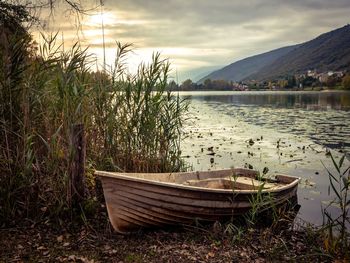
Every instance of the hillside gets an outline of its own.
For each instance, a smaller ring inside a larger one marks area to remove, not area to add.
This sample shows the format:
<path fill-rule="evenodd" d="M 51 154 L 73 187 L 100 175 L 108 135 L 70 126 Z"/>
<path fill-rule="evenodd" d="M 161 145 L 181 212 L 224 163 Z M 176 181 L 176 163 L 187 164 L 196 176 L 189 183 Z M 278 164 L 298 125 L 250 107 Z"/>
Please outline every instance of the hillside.
<path fill-rule="evenodd" d="M 290 46 L 277 49 L 261 54 L 246 58 L 233 63 L 223 68 L 213 72 L 199 80 L 198 82 L 201 83 L 206 79 L 216 80 L 237 81 L 243 80 L 251 75 L 256 73 L 260 70 L 267 65 L 271 63 L 280 57 L 288 53 L 292 50 L 296 49 L 299 45 L 293 45 L 295 46 Z"/>
<path fill-rule="evenodd" d="M 315 69 L 320 72 L 332 70 L 350 70 L 350 25 L 345 26 L 323 34 L 314 39 L 298 45 L 283 47 L 269 52 L 254 56 L 235 62 L 204 77 L 198 82 L 202 82 L 206 79 L 219 80 L 219 79 L 236 81 L 247 80 L 265 80 L 274 79 L 288 75 L 303 73 L 310 69 Z"/>
<path fill-rule="evenodd" d="M 258 80 L 263 80 L 276 78 L 287 75 L 299 73 L 303 73 L 310 69 L 315 69 L 320 72 L 332 70 L 346 70 L 350 69 L 350 26 L 347 25 L 343 27 L 321 35 L 313 40 L 304 43 L 295 49 L 278 58 L 270 64 L 262 68 L 257 72 L 245 78 L 247 80 L 257 79 Z"/>

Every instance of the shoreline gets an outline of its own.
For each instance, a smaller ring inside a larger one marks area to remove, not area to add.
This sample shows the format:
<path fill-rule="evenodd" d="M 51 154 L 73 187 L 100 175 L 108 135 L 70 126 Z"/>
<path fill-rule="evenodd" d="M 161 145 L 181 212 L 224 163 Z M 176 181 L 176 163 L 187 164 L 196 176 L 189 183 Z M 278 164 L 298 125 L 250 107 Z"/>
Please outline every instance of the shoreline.
<path fill-rule="evenodd" d="M 300 88 L 294 89 L 277 89 L 273 90 L 269 89 L 257 89 L 237 90 L 214 90 L 210 89 L 196 90 L 197 89 L 191 90 L 171 90 L 171 92 L 252 92 L 256 91 L 266 92 L 266 91 L 273 92 L 296 92 L 300 91 L 315 92 L 339 92 L 337 91 L 344 92 L 350 92 L 350 90 L 344 89 L 335 89 L 323 88 L 319 87 L 321 88 L 313 88 L 307 89 L 309 88 L 299 89 Z"/>

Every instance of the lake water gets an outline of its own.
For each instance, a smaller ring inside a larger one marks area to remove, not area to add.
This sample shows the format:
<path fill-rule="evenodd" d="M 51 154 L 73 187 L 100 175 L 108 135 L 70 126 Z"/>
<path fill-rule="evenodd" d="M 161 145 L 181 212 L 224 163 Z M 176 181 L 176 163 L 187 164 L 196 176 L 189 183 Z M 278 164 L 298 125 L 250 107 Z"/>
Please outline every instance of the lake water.
<path fill-rule="evenodd" d="M 233 167 L 251 167 L 262 172 L 265 166 L 269 168 L 269 174 L 282 173 L 298 176 L 302 178 L 298 191 L 298 200 L 301 207 L 298 217 L 310 223 L 321 224 L 322 218 L 321 207 L 326 205 L 335 197 L 329 189 L 329 179 L 325 167 L 335 174 L 335 170 L 327 151 L 331 151 L 337 162 L 343 154 L 350 151 L 350 92 L 333 92 L 180 92 L 180 96 L 187 98 L 190 102 L 189 120 L 184 127 L 185 135 L 182 146 L 183 155 L 194 170 L 209 170 Z M 330 207 L 331 213 L 337 213 L 337 207 Z M 348 167 L 350 163 L 347 159 L 344 166 Z"/>

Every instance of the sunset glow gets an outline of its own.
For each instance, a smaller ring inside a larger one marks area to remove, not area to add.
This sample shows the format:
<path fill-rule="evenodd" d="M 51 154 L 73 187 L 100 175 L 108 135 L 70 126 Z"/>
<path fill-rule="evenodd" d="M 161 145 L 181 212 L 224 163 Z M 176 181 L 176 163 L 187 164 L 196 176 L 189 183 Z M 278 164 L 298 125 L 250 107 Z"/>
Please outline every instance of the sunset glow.
<path fill-rule="evenodd" d="M 267 1 L 262 4 L 255 0 L 245 3 L 227 1 L 221 2 L 203 1 L 199 4 L 192 1 L 175 0 L 170 3 L 159 1 L 148 1 L 143 4 L 137 1 L 123 0 L 117 4 L 112 1 L 104 3 L 103 10 L 95 9 L 89 14 L 82 17 L 81 26 L 77 26 L 73 16 L 65 16 L 58 19 L 62 23 L 53 22 L 48 30 L 54 31 L 63 31 L 66 46 L 79 39 L 97 55 L 100 65 L 103 61 L 103 41 L 102 22 L 104 26 L 104 41 L 107 55 L 106 62 L 113 63 L 117 40 L 122 43 L 133 43 L 135 50 L 130 59 L 130 67 L 134 67 L 142 61 L 148 62 L 153 52 L 160 52 L 164 58 L 169 58 L 174 68 L 178 71 L 181 82 L 183 76 L 192 77 L 214 68 L 222 67 L 240 59 L 285 46 L 297 44 L 311 39 L 322 33 L 349 23 L 348 15 L 350 8 L 346 1 L 340 0 L 327 4 L 320 0 L 304 3 L 297 1 L 286 1 L 282 4 L 277 4 L 273 1 Z M 81 29 L 79 38 L 77 27 Z M 325 19 L 319 20 L 320 16 Z"/>
<path fill-rule="evenodd" d="M 110 13 L 105 13 L 101 14 L 95 14 L 88 17 L 87 20 L 86 25 L 89 26 L 101 26 L 102 22 L 107 26 L 116 25 L 117 23 L 117 17 L 114 15 Z"/>

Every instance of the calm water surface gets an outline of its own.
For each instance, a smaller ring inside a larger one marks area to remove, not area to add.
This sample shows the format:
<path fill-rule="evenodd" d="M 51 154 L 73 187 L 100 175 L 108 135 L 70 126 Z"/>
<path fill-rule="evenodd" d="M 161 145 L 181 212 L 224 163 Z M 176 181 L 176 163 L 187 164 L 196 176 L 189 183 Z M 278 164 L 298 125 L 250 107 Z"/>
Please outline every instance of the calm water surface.
<path fill-rule="evenodd" d="M 324 165 L 335 173 L 331 160 L 326 153 L 329 149 L 338 160 L 344 152 L 350 152 L 350 92 L 181 92 L 180 95 L 189 99 L 191 120 L 185 126 L 186 137 L 183 143 L 183 154 L 195 170 L 203 170 L 236 167 L 250 167 L 262 171 L 264 167 L 268 167 L 271 174 L 276 172 L 289 174 L 298 176 L 302 178 L 298 192 L 298 197 L 301 208 L 298 217 L 305 221 L 318 224 L 322 224 L 321 206 L 326 206 L 334 196 L 329 191 L 329 181 Z M 337 213 L 337 207 L 331 207 L 332 213 Z M 253 140 L 254 144 L 249 144 L 249 140 Z M 211 146 L 216 155 L 212 155 Z M 345 164 L 350 165 L 348 159 Z"/>

